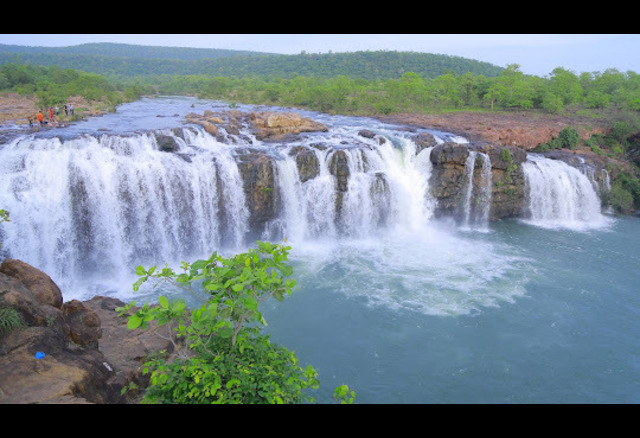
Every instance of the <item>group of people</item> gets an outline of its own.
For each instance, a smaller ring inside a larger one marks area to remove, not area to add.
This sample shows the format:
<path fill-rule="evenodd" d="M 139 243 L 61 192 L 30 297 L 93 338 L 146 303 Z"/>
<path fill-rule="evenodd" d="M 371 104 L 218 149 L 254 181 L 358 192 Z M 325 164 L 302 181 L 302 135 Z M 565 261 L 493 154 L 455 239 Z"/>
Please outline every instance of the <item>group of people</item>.
<path fill-rule="evenodd" d="M 60 111 L 57 105 L 53 107 L 50 107 L 48 111 L 49 119 L 45 121 L 45 117 L 42 110 L 39 110 L 37 114 L 37 119 L 40 125 L 42 125 L 54 122 L 59 115 Z M 67 118 L 70 113 L 73 117 L 74 111 L 73 104 L 64 104 L 63 109 Z M 33 127 L 33 123 L 30 117 L 29 120 L 29 125 Z"/>

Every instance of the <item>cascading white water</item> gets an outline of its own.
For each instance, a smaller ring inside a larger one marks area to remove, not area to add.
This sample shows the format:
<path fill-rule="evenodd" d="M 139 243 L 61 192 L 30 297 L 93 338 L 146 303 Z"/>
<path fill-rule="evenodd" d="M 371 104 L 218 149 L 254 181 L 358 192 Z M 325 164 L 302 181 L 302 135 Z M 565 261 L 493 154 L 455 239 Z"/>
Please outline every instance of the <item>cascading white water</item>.
<path fill-rule="evenodd" d="M 275 218 L 266 224 L 262 238 L 277 241 L 286 237 L 296 252 L 297 260 L 310 260 L 309 267 L 323 261 L 330 265 L 338 259 L 340 270 L 358 269 L 369 273 L 359 288 L 347 281 L 335 286 L 348 294 L 365 294 L 370 300 L 391 305 L 424 307 L 424 312 L 447 313 L 467 312 L 478 303 L 494 299 L 485 286 L 499 278 L 507 265 L 490 246 L 482 247 L 456 236 L 446 223 L 443 228 L 432 220 L 437 203 L 428 190 L 432 171 L 431 148 L 418 151 L 410 133 L 378 126 L 376 138 L 361 137 L 361 120 L 341 120 L 326 133 L 310 135 L 291 145 L 263 144 L 252 137 L 250 144 L 238 138 L 235 144 L 224 144 L 200 128 L 183 129 L 183 138 L 168 130 L 158 132 L 173 138 L 180 148 L 175 154 L 159 150 L 154 133 L 92 136 L 86 135 L 70 139 L 22 137 L 0 147 L 0 207 L 11 212 L 12 221 L 0 227 L 3 255 L 23 260 L 46 272 L 63 288 L 67 299 L 120 290 L 129 298 L 136 266 L 168 263 L 176 268 L 181 261 L 209 255 L 213 250 L 238 250 L 250 245 L 249 215 L 236 155 L 245 147 L 262 150 L 274 159 L 275 186 L 273 190 L 280 208 Z M 482 231 L 487 221 L 491 183 L 491 164 L 487 155 L 477 152 L 471 170 L 482 156 L 482 168 L 470 190 L 466 227 Z M 302 182 L 291 148 L 305 146 L 315 154 L 319 163 L 318 175 Z M 338 179 L 330 167 L 339 152 L 349 175 L 338 191 Z M 521 291 L 510 286 L 498 295 L 505 298 Z M 385 282 L 401 286 L 399 293 Z M 554 177 L 545 174 L 538 177 L 546 180 Z M 491 270 L 484 264 L 491 259 Z"/>
<path fill-rule="evenodd" d="M 308 238 L 323 236 L 329 238 L 334 237 L 336 232 L 335 223 L 335 185 L 334 178 L 329 172 L 323 151 L 313 149 L 319 161 L 319 172 L 316 177 L 304 182 L 300 181 L 298 169 L 294 158 L 287 153 L 281 154 L 276 161 L 276 176 L 282 209 L 280 216 L 267 225 L 262 237 L 266 240 L 272 240 L 286 238 L 291 241 L 298 242 L 303 241 Z"/>
<path fill-rule="evenodd" d="M 462 225 L 464 229 L 487 230 L 489 219 L 492 185 L 491 163 L 490 158 L 487 154 L 470 150 L 465 165 L 465 171 L 466 187 L 462 205 L 463 211 Z M 475 163 L 479 155 L 482 160 L 481 172 L 478 185 L 474 184 Z"/>
<path fill-rule="evenodd" d="M 601 213 L 601 201 L 588 177 L 577 169 L 561 161 L 549 159 L 533 154 L 529 154 L 527 161 L 523 163 L 523 167 L 528 194 L 528 209 L 529 215 L 527 222 L 539 226 L 550 228 L 568 228 L 580 230 L 590 228 L 605 226 L 611 222 Z"/>
<path fill-rule="evenodd" d="M 416 155 L 415 143 L 408 139 L 396 139 L 400 144 L 394 145 L 390 140 L 374 147 L 334 147 L 323 149 L 312 148 L 320 163 L 318 176 L 301 183 L 295 160 L 285 152 L 276 162 L 277 189 L 283 206 L 280 216 L 265 228 L 264 238 L 273 239 L 286 237 L 289 241 L 300 242 L 310 239 L 334 239 L 338 237 L 365 238 L 393 227 L 416 230 L 425 225 L 433 214 L 435 203 L 428 193 L 428 181 L 431 174 L 430 147 Z M 337 201 L 337 177 L 329 172 L 329 164 L 339 150 L 345 154 L 349 171 L 348 184 L 341 200 Z M 339 218 L 336 213 L 336 202 L 340 202 Z"/>
<path fill-rule="evenodd" d="M 154 135 L 83 137 L 68 140 L 21 138 L 3 147 L 0 166 L 0 205 L 11 213 L 13 221 L 3 225 L 3 249 L 10 249 L 10 256 L 26 261 L 47 273 L 63 288 L 78 287 L 71 284 L 78 278 L 114 283 L 121 279 L 131 285 L 129 274 L 139 264 L 153 264 L 165 262 L 179 262 L 187 257 L 202 257 L 223 244 L 234 247 L 242 246 L 247 229 L 247 216 L 239 171 L 229 148 L 216 142 L 212 136 L 187 131 L 189 147 L 181 138 L 175 137 L 186 149 L 196 152 L 187 161 L 180 155 L 158 151 Z"/>

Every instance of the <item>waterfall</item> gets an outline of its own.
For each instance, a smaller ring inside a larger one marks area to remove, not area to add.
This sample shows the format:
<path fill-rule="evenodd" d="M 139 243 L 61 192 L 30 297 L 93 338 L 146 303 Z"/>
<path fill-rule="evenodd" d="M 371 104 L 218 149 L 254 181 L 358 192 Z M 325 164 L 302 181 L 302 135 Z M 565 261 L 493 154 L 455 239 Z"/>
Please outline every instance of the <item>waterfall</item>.
<path fill-rule="evenodd" d="M 416 154 L 415 144 L 410 139 L 396 139 L 396 145 L 389 141 L 375 147 L 334 147 L 323 149 L 312 148 L 319 161 L 319 174 L 314 178 L 301 182 L 295 161 L 288 153 L 283 153 L 276 161 L 276 182 L 281 208 L 280 215 L 266 226 L 263 238 L 268 239 L 286 238 L 291 241 L 299 242 L 312 239 L 333 239 L 341 237 L 365 238 L 394 227 L 416 230 L 425 225 L 433 214 L 435 203 L 428 193 L 428 180 L 431 174 L 430 147 Z M 330 172 L 329 166 L 337 153 L 344 153 L 349 177 L 346 186 L 340 190 L 337 176 Z"/>
<path fill-rule="evenodd" d="M 489 219 L 492 185 L 491 163 L 490 158 L 487 154 L 470 150 L 465 165 L 465 190 L 462 205 L 463 214 L 462 225 L 464 229 L 473 229 L 485 231 L 487 230 Z M 478 184 L 473 183 L 477 181 L 474 176 L 476 172 L 476 160 L 479 155 L 482 160 L 482 165 L 479 177 L 477 180 Z"/>
<path fill-rule="evenodd" d="M 249 235 L 275 241 L 286 239 L 295 247 L 342 242 L 358 242 L 357 248 L 382 241 L 413 242 L 421 240 L 435 246 L 447 240 L 436 238 L 432 221 L 437 205 L 428 188 L 433 169 L 430 146 L 419 151 L 410 134 L 381 127 L 373 138 L 359 136 L 359 122 L 335 127 L 325 133 L 299 137 L 299 141 L 267 145 L 248 135 L 235 138 L 232 144 L 224 144 L 201 128 L 136 132 L 125 135 L 82 135 L 72 138 L 23 136 L 0 147 L 0 207 L 10 212 L 12 220 L 1 226 L 2 256 L 20 259 L 46 272 L 71 298 L 120 289 L 130 291 L 136 265 L 150 266 L 165 263 L 177 267 L 182 262 L 208 256 L 214 251 L 236 252 L 250 246 Z M 523 165 L 529 192 L 530 223 L 546 225 L 593 225 L 603 220 L 597 195 L 585 175 L 563 163 L 533 156 Z M 464 214 L 461 229 L 485 231 L 488 225 L 491 190 L 491 162 L 487 154 L 471 150 L 466 167 L 467 179 L 461 207 Z M 266 154 L 273 166 L 273 211 L 258 224 L 264 229 L 252 230 L 250 205 L 238 158 L 249 150 Z M 314 176 L 301 177 L 294 151 L 304 149 L 317 158 L 318 168 Z M 171 139 L 177 147 L 173 152 L 164 152 L 157 142 L 160 135 Z"/>
<path fill-rule="evenodd" d="M 0 205 L 11 213 L 12 222 L 3 224 L 3 251 L 10 251 L 8 256 L 26 261 L 47 273 L 62 287 L 70 287 L 74 279 L 96 277 L 96 281 L 114 282 L 132 272 L 138 264 L 178 263 L 191 257 L 203 257 L 222 245 L 237 248 L 244 244 L 244 235 L 248 229 L 242 182 L 231 149 L 204 133 L 191 133 L 187 141 L 174 137 L 184 150 L 194 152 L 188 157 L 159 151 L 153 134 L 125 136 L 85 136 L 68 140 L 22 137 L 3 147 L 0 163 Z"/>
<path fill-rule="evenodd" d="M 207 256 L 214 250 L 239 250 L 250 244 L 249 210 L 236 155 L 250 145 L 226 145 L 200 128 L 186 128 L 179 135 L 169 130 L 123 135 L 81 136 L 64 140 L 57 138 L 20 137 L 0 149 L 0 205 L 11 213 L 12 221 L 1 227 L 4 256 L 20 259 L 44 271 L 66 291 L 77 290 L 90 282 L 101 294 L 120 280 L 129 291 L 135 267 L 166 263 L 178 267 L 180 262 Z M 291 242 L 334 241 L 343 238 L 377 238 L 383 233 L 422 230 L 431 218 L 436 205 L 427 188 L 432 166 L 430 159 L 431 147 L 417 153 L 413 140 L 392 134 L 374 139 L 359 138 L 353 129 L 339 128 L 322 139 L 323 147 L 314 147 L 311 140 L 301 145 L 313 151 L 320 163 L 317 175 L 302 182 L 295 160 L 289 152 L 294 145 L 264 145 L 254 139 L 251 148 L 261 150 L 272 158 L 278 209 L 276 216 L 265 224 L 261 238 L 275 240 L 286 238 Z M 169 137 L 179 146 L 176 152 L 166 152 L 159 149 L 157 135 Z M 331 168 L 338 157 L 348 178 Z M 72 296 L 87 292 L 68 292 Z"/>
<path fill-rule="evenodd" d="M 528 215 L 527 222 L 539 226 L 551 228 L 567 228 L 579 230 L 605 226 L 610 222 L 601 212 L 601 201 L 588 177 L 577 169 L 561 161 L 549 159 L 533 154 L 529 154 L 527 161 L 523 163 L 523 167 L 528 194 Z"/>
<path fill-rule="evenodd" d="M 318 236 L 334 237 L 336 232 L 335 225 L 335 184 L 333 176 L 329 173 L 325 151 L 313 149 L 320 163 L 318 176 L 301 183 L 295 160 L 286 152 L 276 158 L 276 171 L 277 191 L 280 195 L 281 211 L 278 217 L 266 225 L 262 238 L 266 240 L 279 240 L 285 238 L 290 241 L 298 242 Z"/>

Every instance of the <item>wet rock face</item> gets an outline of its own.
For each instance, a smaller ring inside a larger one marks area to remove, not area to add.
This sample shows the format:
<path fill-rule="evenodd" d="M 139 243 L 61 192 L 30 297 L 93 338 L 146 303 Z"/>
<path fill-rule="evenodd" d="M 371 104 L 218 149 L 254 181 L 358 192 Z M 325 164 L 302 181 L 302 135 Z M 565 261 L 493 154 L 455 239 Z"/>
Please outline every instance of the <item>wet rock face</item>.
<path fill-rule="evenodd" d="M 517 217 L 521 215 L 523 211 L 525 200 L 525 182 L 522 164 L 526 159 L 526 153 L 522 148 L 514 147 L 502 147 L 490 146 L 484 150 L 491 157 L 492 169 L 492 189 L 491 206 L 489 220 L 494 221 L 504 218 Z"/>
<path fill-rule="evenodd" d="M 433 168 L 430 184 L 431 195 L 437 199 L 438 205 L 435 216 L 441 217 L 446 216 L 458 218 L 464 198 L 467 181 L 467 171 L 466 167 L 467 159 L 471 150 L 488 155 L 491 161 L 491 204 L 489 212 L 489 220 L 496 220 L 520 215 L 524 204 L 525 188 L 524 174 L 521 165 L 526 159 L 526 152 L 520 148 L 496 146 L 489 144 L 469 144 L 445 143 L 434 147 L 430 156 Z M 473 183 L 475 188 L 482 183 L 482 161 L 476 159 L 473 172 Z"/>
<path fill-rule="evenodd" d="M 430 157 L 433 167 L 430 183 L 430 188 L 431 194 L 438 202 L 438 207 L 435 213 L 437 217 L 448 216 L 455 216 L 460 207 L 464 193 L 465 173 L 466 175 L 465 167 L 466 161 L 469 154 L 469 150 L 466 146 L 454 143 L 446 143 L 436 146 L 432 151 Z"/>
<path fill-rule="evenodd" d="M 249 224 L 252 230 L 256 232 L 263 228 L 264 224 L 275 217 L 277 212 L 276 207 L 276 202 L 274 166 L 273 158 L 261 152 L 249 152 L 238 157 L 238 167 L 242 177 L 246 201 L 249 212 Z"/>
<path fill-rule="evenodd" d="M 296 146 L 290 151 L 290 155 L 295 157 L 296 164 L 298 171 L 300 182 L 304 183 L 305 182 L 316 177 L 319 173 L 320 165 L 318 158 L 314 151 L 310 148 L 300 146 Z"/>

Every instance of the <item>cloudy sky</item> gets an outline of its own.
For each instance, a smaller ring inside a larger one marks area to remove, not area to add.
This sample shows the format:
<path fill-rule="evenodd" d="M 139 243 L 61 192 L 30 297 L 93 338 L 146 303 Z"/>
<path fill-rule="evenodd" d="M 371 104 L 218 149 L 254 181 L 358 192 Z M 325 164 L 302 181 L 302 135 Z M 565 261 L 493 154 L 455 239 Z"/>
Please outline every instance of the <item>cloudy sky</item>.
<path fill-rule="evenodd" d="M 518 64 L 523 73 L 547 77 L 555 67 L 562 67 L 576 73 L 602 71 L 612 67 L 624 72 L 629 70 L 640 73 L 640 34 L 1 34 L 0 44 L 11 44 L 31 46 L 68 46 L 91 42 L 112 42 L 156 46 L 169 46 L 244 50 L 285 54 L 342 52 L 388 50 L 434 53 L 465 57 L 505 67 L 510 64 Z"/>

